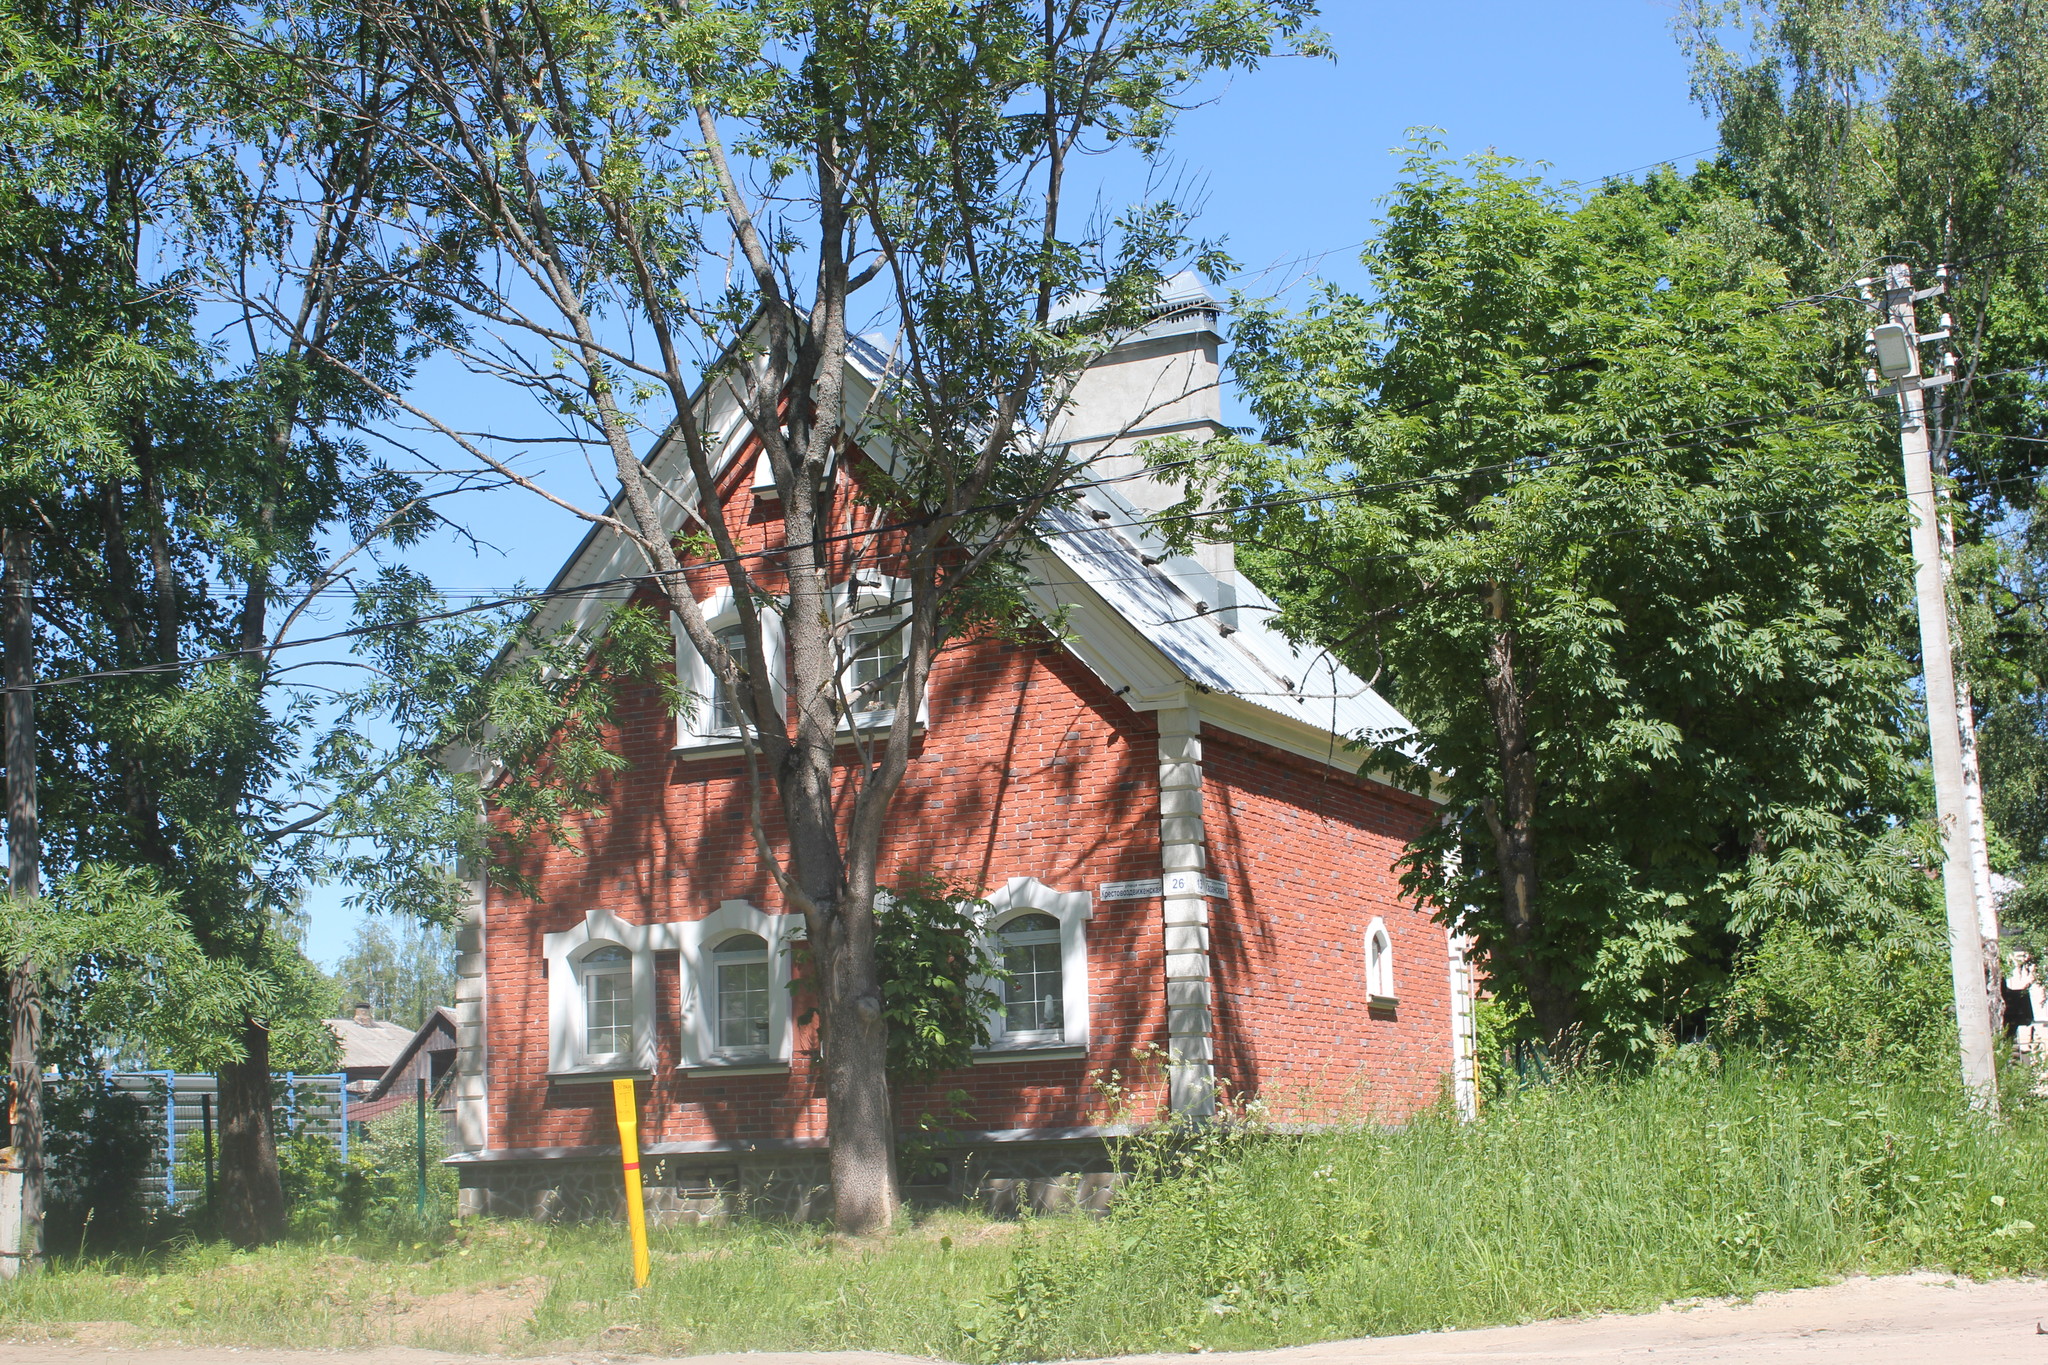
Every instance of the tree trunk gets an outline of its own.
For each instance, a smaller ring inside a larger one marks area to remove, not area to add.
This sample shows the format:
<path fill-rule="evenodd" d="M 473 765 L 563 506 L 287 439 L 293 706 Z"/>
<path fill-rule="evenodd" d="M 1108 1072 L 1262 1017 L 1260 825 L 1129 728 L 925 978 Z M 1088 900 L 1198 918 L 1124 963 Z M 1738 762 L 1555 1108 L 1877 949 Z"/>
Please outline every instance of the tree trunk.
<path fill-rule="evenodd" d="M 243 1027 L 244 1060 L 223 1066 L 219 1072 L 220 1122 L 219 1218 L 221 1230 L 236 1246 L 249 1247 L 277 1240 L 285 1232 L 285 1212 L 275 1139 L 268 1028 L 257 1021 L 246 1020 Z"/>
<path fill-rule="evenodd" d="M 0 533 L 0 591 L 3 595 L 6 702 L 6 806 L 9 858 L 9 890 L 17 902 L 31 901 L 40 894 L 40 835 L 37 796 L 37 753 L 34 696 L 34 644 L 29 537 L 13 527 Z M 42 1096 L 40 975 L 32 957 L 23 957 L 9 972 L 9 995 L 12 1165 L 20 1174 L 20 1224 L 15 1247 L 19 1258 L 9 1269 L 17 1273 L 35 1265 L 41 1257 L 45 1185 Z"/>
<path fill-rule="evenodd" d="M 883 1014 L 872 891 L 864 896 L 857 889 L 838 897 L 812 897 L 819 910 L 812 927 L 826 1082 L 829 1171 L 837 1230 L 856 1237 L 884 1231 L 892 1224 L 898 1205 L 894 1168 L 894 1121 L 886 1069 L 887 1022 Z"/>
<path fill-rule="evenodd" d="M 1495 846 L 1502 909 L 1537 1028 L 1545 1043 L 1556 1044 L 1576 1020 L 1567 992 L 1560 989 L 1542 955 L 1534 831 L 1538 780 L 1517 659 L 1517 633 L 1510 622 L 1507 592 L 1500 584 L 1489 584 L 1483 595 L 1488 615 L 1497 623 L 1487 645 L 1483 684 L 1494 729 L 1501 790 L 1498 806 L 1489 803 L 1486 815 Z"/>

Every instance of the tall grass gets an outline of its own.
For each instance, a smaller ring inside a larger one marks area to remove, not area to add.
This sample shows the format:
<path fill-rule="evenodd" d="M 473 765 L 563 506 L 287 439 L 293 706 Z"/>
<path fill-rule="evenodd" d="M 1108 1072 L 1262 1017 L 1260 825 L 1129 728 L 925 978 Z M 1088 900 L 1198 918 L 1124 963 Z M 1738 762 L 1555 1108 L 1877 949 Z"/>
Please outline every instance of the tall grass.
<path fill-rule="evenodd" d="M 2039 1113 L 2021 1113 L 1996 1130 L 1960 1111 L 1951 1095 L 1703 1055 L 1638 1077 L 1585 1080 L 1514 1096 L 1471 1126 L 1434 1113 L 1398 1132 L 1312 1136 L 1210 1135 L 1188 1154 L 1157 1147 L 1140 1159 L 1188 1168 L 1176 1178 L 1144 1180 L 1101 1223 L 1038 1228 L 1021 1248 L 1006 1291 L 967 1321 L 963 1352 L 982 1360 L 1041 1359 L 1161 1350 L 1241 1348 L 1507 1322 L 1818 1283 L 1844 1273 L 1934 1267 L 1973 1274 L 2037 1272 L 2048 1267 L 2048 1129 Z"/>
<path fill-rule="evenodd" d="M 1450 1326 L 1473 1326 L 1816 1283 L 1850 1272 L 1932 1268 L 1977 1275 L 2048 1271 L 2048 1119 L 2023 1107 L 1995 1129 L 1961 1111 L 1952 1093 L 1703 1054 L 1634 1078 L 1585 1079 L 1508 1098 L 1472 1126 L 1432 1113 L 1397 1131 L 1284 1135 L 1240 1124 L 1135 1140 L 1124 1154 L 1137 1175 L 1110 1216 L 999 1224 L 966 1212 L 939 1213 L 891 1237 L 849 1243 L 818 1229 L 758 1224 L 657 1233 L 651 1284 L 632 1292 L 619 1230 L 468 1224 L 442 1244 L 335 1239 L 241 1255 L 205 1246 L 138 1263 L 92 1262 L 0 1286 L 0 1331 L 80 1320 L 127 1319 L 148 1334 L 214 1342 L 328 1344 L 391 1340 L 460 1347 L 475 1315 L 432 1316 L 478 1292 L 521 1290 L 510 1325 L 481 1343 L 519 1351 L 578 1346 L 674 1353 L 755 1349 L 870 1349 L 975 1361 L 1033 1360 L 1171 1349 L 1253 1347 Z"/>

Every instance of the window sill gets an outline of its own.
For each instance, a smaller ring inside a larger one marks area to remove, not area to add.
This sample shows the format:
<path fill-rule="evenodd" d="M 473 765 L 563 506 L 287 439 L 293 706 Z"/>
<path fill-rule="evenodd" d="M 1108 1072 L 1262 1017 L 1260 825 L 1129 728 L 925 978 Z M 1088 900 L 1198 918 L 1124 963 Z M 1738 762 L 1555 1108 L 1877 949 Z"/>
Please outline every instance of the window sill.
<path fill-rule="evenodd" d="M 1398 997 L 1390 995 L 1375 995 L 1368 995 L 1368 1008 L 1375 1010 L 1395 1010 L 1398 1006 Z"/>
<path fill-rule="evenodd" d="M 998 1047 L 975 1052 L 972 1060 L 974 1065 L 995 1065 L 1044 1061 L 1076 1060 L 1086 1058 L 1088 1050 L 1085 1045 L 1031 1045 L 1011 1047 Z"/>
<path fill-rule="evenodd" d="M 715 1060 L 694 1064 L 678 1064 L 673 1070 L 679 1079 L 709 1076 L 779 1075 L 788 1073 L 791 1067 L 787 1061 L 763 1059 L 725 1061 Z"/>
<path fill-rule="evenodd" d="M 746 745 L 737 738 L 707 737 L 671 746 L 671 755 L 675 758 L 723 758 L 744 756 Z M 835 746 L 853 745 L 863 740 L 872 743 L 885 738 L 893 720 L 889 716 L 867 717 L 859 728 L 842 725 L 835 734 Z M 911 729 L 912 738 L 921 737 L 926 731 L 926 724 L 920 720 Z M 755 744 L 756 753 L 761 747 Z"/>
<path fill-rule="evenodd" d="M 654 1072 L 648 1067 L 619 1064 L 607 1064 L 548 1071 L 547 1080 L 552 1083 L 563 1084 L 610 1081 L 618 1079 L 651 1080 Z"/>

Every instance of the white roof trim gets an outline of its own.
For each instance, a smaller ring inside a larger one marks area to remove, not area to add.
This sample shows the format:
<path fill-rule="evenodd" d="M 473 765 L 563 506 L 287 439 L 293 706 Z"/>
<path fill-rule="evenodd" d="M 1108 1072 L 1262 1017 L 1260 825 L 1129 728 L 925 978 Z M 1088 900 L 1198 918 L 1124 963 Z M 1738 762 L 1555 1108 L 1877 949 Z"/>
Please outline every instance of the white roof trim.
<path fill-rule="evenodd" d="M 1043 617 L 1067 611 L 1066 647 L 1134 711 L 1193 704 L 1205 722 L 1306 759 L 1352 771 L 1357 765 L 1348 741 L 1362 732 L 1407 728 L 1408 722 L 1370 687 L 1326 652 L 1301 649 L 1269 627 L 1277 604 L 1240 576 L 1221 580 L 1185 556 L 1171 556 L 1143 513 L 1106 485 L 1089 488 L 1075 506 L 1046 513 L 1047 548 L 1031 555 L 1032 599 Z M 555 589 L 647 572 L 636 546 L 601 526 L 593 529 L 549 586 Z M 715 472 L 722 474 L 744 444 L 748 431 L 737 394 L 728 380 L 697 399 L 700 425 L 721 437 Z M 856 338 L 849 357 L 845 404 L 850 413 L 865 412 L 886 369 L 886 352 L 871 338 Z M 620 599 L 611 595 L 569 596 L 543 602 L 537 623 L 543 629 L 600 625 Z M 696 489 L 673 442 L 664 439 L 646 459 L 651 473 L 677 491 L 665 510 L 663 523 L 682 528 L 681 503 L 696 498 Z M 854 418 L 848 425 L 864 454 L 888 471 L 897 456 L 885 433 Z"/>

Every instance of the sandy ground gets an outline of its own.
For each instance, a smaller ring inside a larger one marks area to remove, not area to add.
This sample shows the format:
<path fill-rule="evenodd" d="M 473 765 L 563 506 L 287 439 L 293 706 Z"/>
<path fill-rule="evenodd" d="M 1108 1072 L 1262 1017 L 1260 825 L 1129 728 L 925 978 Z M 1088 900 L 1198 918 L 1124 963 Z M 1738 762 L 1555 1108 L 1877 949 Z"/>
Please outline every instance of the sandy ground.
<path fill-rule="evenodd" d="M 1533 1365 L 1794 1365 L 1830 1365 L 1852 1361 L 1886 1365 L 2048 1365 L 2048 1283 L 2035 1281 L 1977 1284 L 1929 1275 L 1850 1280 L 1831 1287 L 1763 1295 L 1748 1303 L 1716 1302 L 1668 1307 L 1651 1314 L 1542 1322 L 1523 1326 L 1346 1341 L 1260 1352 L 1133 1357 L 1134 1365 L 1446 1365 L 1523 1362 Z M 69 1343 L 0 1344 L 0 1365 L 63 1365 L 115 1359 L 140 1365 L 193 1365 L 221 1361 L 256 1365 L 499 1365 L 505 1357 L 461 1356 L 402 1348 L 341 1352 L 212 1347 L 199 1343 L 136 1350 L 94 1339 L 90 1330 Z M 689 1365 L 912 1365 L 911 1358 L 869 1353 L 764 1354 L 689 1357 Z M 649 1358 L 591 1352 L 525 1359 L 522 1365 L 594 1365 L 608 1361 L 660 1365 Z"/>

